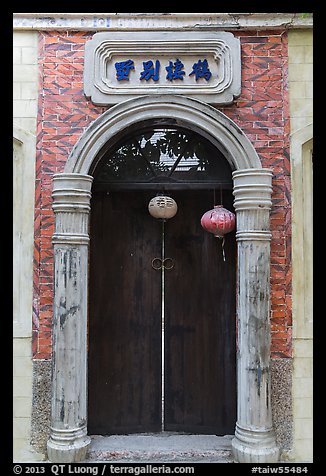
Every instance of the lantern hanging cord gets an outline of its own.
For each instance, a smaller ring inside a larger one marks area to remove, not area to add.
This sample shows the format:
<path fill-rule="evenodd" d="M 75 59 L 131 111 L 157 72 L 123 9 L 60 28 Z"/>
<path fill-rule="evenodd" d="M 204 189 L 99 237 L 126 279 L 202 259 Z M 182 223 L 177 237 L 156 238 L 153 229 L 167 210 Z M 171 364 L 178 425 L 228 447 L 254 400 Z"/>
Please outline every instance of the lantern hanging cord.
<path fill-rule="evenodd" d="M 223 202 L 222 187 L 220 185 L 220 203 L 222 206 Z M 213 193 L 214 199 L 213 197 L 214 202 L 213 204 L 215 207 L 216 203 L 216 190 L 214 187 Z"/>

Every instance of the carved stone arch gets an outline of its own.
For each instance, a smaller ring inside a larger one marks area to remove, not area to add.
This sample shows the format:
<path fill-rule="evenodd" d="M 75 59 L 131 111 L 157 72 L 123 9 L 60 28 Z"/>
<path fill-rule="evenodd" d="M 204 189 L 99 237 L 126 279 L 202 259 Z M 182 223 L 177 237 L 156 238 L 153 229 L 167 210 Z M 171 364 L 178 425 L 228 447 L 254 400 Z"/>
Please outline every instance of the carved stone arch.
<path fill-rule="evenodd" d="M 211 106 L 200 101 L 181 96 L 171 96 L 162 98 L 149 96 L 141 97 L 123 102 L 109 109 L 98 118 L 90 125 L 76 144 L 69 157 L 65 167 L 65 173 L 89 174 L 93 162 L 103 145 L 116 135 L 127 129 L 132 125 L 148 120 L 159 119 L 174 119 L 177 124 L 196 130 L 203 135 L 208 135 L 210 139 L 225 155 L 230 164 L 232 170 L 237 170 L 251 168 L 261 168 L 261 162 L 254 148 L 243 132 L 234 122 L 221 112 Z"/>
<path fill-rule="evenodd" d="M 279 454 L 273 434 L 270 395 L 270 332 L 269 323 L 270 301 L 270 244 L 269 217 L 271 205 L 271 170 L 263 168 L 256 151 L 241 129 L 223 113 L 200 101 L 180 96 L 154 96 L 147 96 L 126 101 L 109 109 L 91 124 L 76 144 L 67 161 L 64 173 L 54 175 L 53 204 L 55 215 L 55 232 L 53 236 L 55 255 L 55 283 L 53 336 L 54 360 L 52 402 L 52 425 L 48 448 L 49 460 L 55 462 L 71 462 L 84 460 L 91 439 L 87 434 L 87 338 L 88 234 L 88 219 L 90 208 L 91 187 L 93 178 L 90 173 L 104 145 L 135 124 L 157 119 L 173 119 L 176 124 L 193 130 L 206 137 L 219 148 L 229 163 L 233 173 L 238 249 L 237 272 L 237 309 L 238 331 L 237 368 L 237 423 L 232 444 L 235 458 L 237 462 L 276 462 Z"/>

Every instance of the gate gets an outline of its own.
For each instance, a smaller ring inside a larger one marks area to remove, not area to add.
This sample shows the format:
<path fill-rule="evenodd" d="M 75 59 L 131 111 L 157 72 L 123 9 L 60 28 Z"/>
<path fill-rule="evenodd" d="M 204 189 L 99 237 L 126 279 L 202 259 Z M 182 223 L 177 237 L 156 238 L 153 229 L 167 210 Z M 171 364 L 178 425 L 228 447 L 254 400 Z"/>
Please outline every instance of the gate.
<path fill-rule="evenodd" d="M 233 433 L 236 419 L 235 336 L 235 286 L 236 252 L 234 232 L 228 235 L 225 244 L 226 261 L 224 263 L 220 241 L 202 229 L 200 219 L 204 212 L 213 207 L 214 200 L 222 195 L 224 206 L 232 210 L 231 173 L 223 156 L 208 141 L 197 134 L 173 127 L 153 127 L 132 134 L 104 153 L 95 173 L 91 212 L 89 328 L 89 369 L 88 424 L 90 434 L 115 434 L 166 431 L 221 435 Z M 165 222 L 153 218 L 148 212 L 148 203 L 158 191 L 172 196 L 179 206 L 176 216 Z"/>

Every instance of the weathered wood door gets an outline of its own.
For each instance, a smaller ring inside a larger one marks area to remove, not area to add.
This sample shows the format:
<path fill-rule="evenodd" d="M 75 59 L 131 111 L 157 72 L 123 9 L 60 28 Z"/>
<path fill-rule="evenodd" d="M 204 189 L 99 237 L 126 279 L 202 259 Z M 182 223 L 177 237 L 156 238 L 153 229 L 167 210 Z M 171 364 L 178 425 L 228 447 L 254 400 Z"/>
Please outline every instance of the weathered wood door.
<path fill-rule="evenodd" d="M 207 191 L 175 192 L 174 197 L 178 204 L 178 217 L 167 222 L 165 226 L 165 253 L 167 257 L 173 257 L 175 264 L 173 270 L 165 273 L 165 430 L 220 435 L 233 433 L 236 419 L 235 348 L 235 244 L 234 233 L 227 236 L 225 242 L 225 263 L 223 259 L 221 241 L 202 229 L 200 222 L 203 213 L 212 208 L 212 193 Z M 232 205 L 231 193 L 224 192 L 224 206 L 230 209 Z"/>
<path fill-rule="evenodd" d="M 126 193 L 94 194 L 92 200 L 90 257 L 89 362 L 89 430 L 91 434 L 98 434 L 160 431 L 161 425 L 161 276 L 155 272 L 151 266 L 151 258 L 161 254 L 161 240 L 159 223 L 152 219 L 147 210 L 146 204 L 152 195 L 144 192 Z"/>
<path fill-rule="evenodd" d="M 213 205 L 211 191 L 175 191 L 172 196 L 178 203 L 178 215 L 165 223 L 163 233 L 162 223 L 149 215 L 147 206 L 154 193 L 150 191 L 113 192 L 108 195 L 99 193 L 93 195 L 91 222 L 89 354 L 89 430 L 91 434 L 173 431 L 223 435 L 233 433 L 236 415 L 235 354 L 235 244 L 234 233 L 228 235 L 225 244 L 226 262 L 223 261 L 221 242 L 203 230 L 200 224 L 201 215 Z M 164 241 L 164 256 L 173 260 L 173 268 L 164 272 L 162 284 L 162 272 L 151 267 L 153 258 L 162 256 L 162 241 Z M 231 192 L 224 192 L 224 206 L 232 208 Z M 162 313 L 162 295 L 164 304 Z"/>

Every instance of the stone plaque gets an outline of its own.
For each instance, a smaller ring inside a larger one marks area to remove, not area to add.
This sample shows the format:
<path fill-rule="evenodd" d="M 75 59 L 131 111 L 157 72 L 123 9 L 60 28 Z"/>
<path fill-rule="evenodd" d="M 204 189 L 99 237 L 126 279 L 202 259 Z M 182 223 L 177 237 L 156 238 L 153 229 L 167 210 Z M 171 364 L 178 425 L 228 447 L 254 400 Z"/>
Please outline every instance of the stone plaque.
<path fill-rule="evenodd" d="M 106 105 L 118 103 L 136 96 L 173 94 L 184 95 L 216 105 L 221 104 L 231 104 L 241 91 L 241 72 L 240 41 L 230 32 L 199 32 L 195 31 L 181 32 L 119 32 L 98 32 L 85 44 L 84 93 L 95 105 Z"/>

